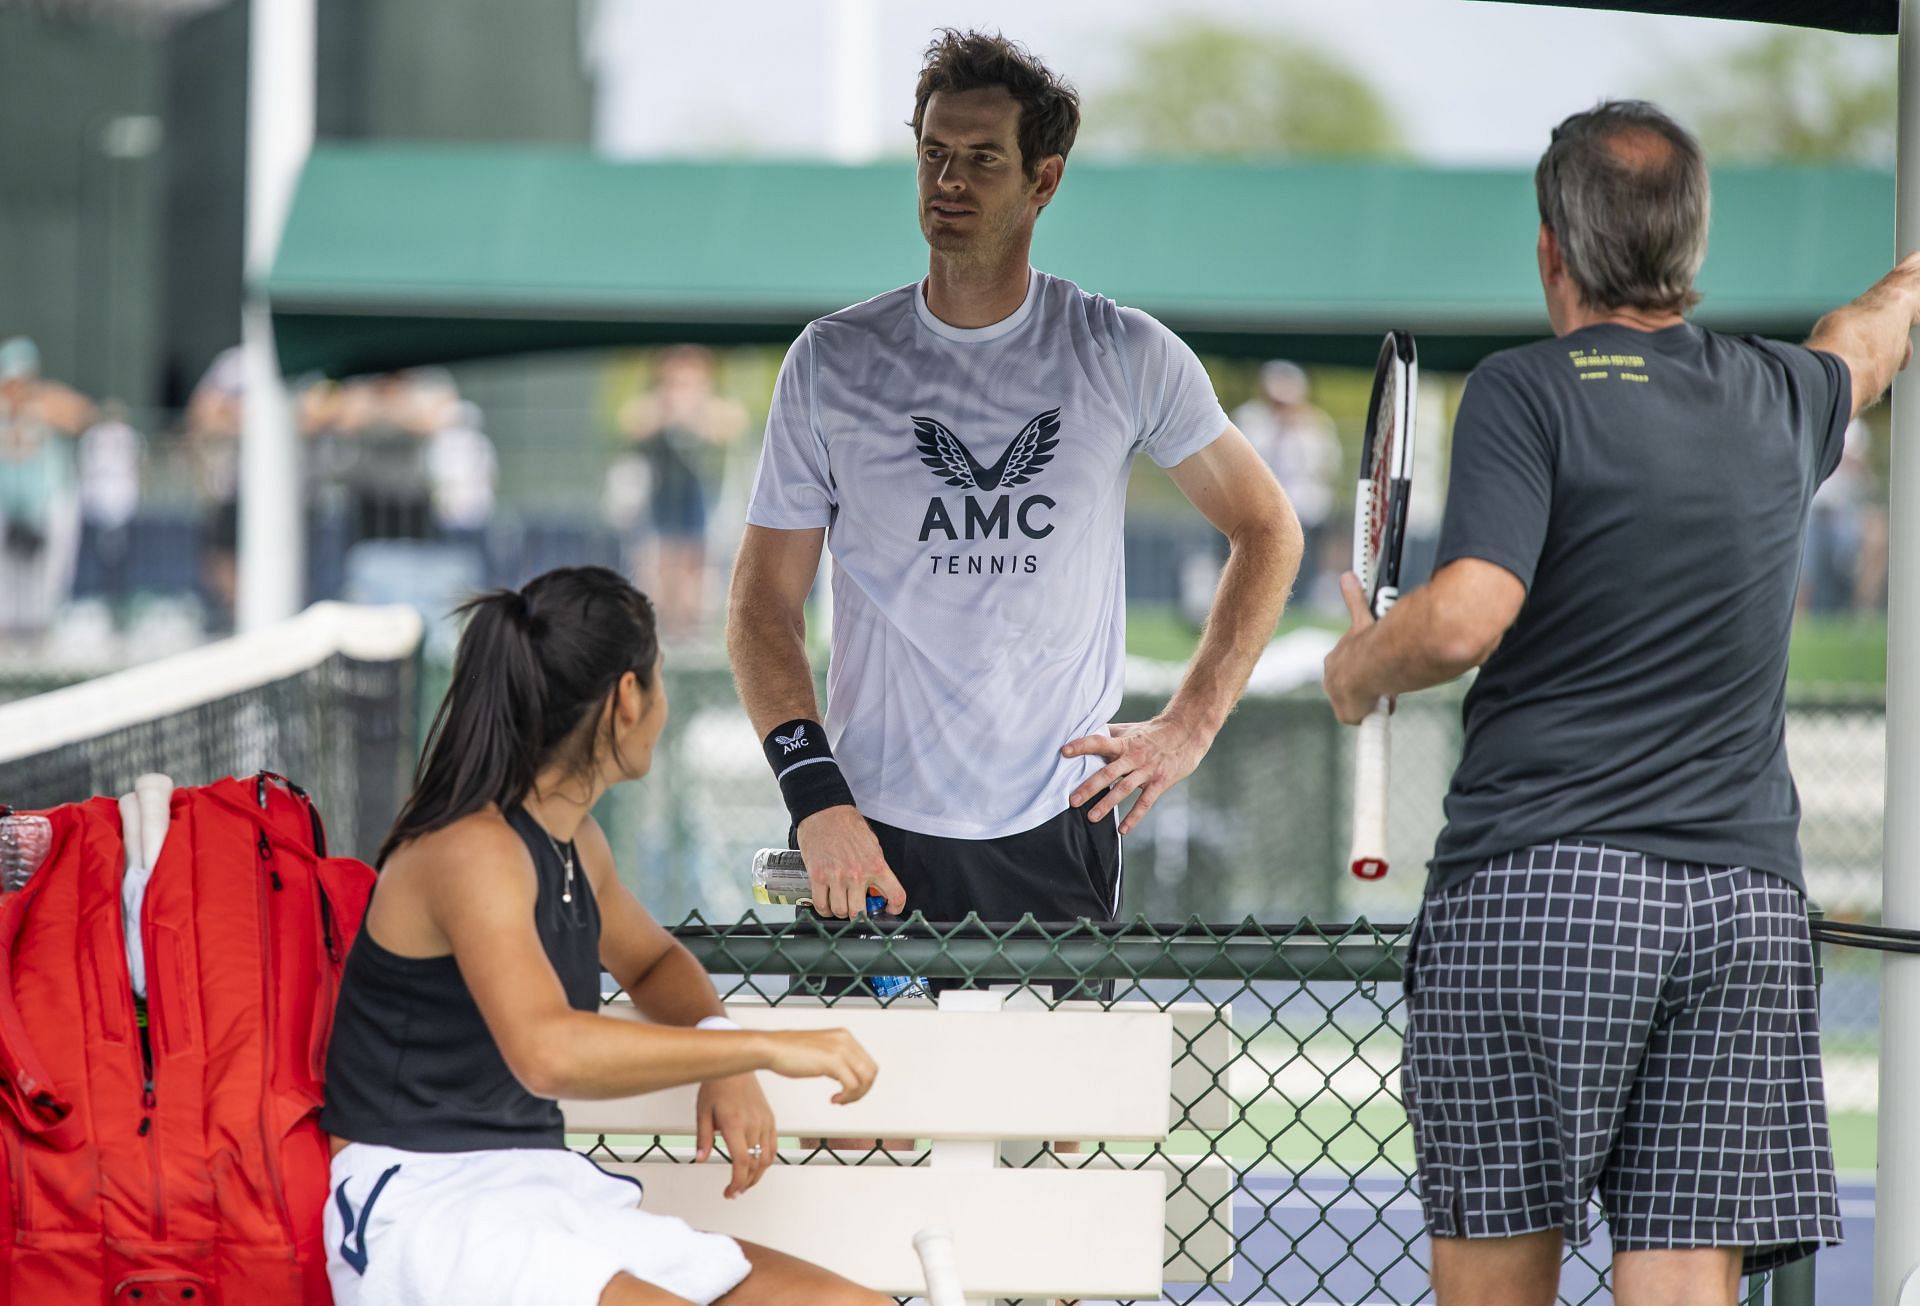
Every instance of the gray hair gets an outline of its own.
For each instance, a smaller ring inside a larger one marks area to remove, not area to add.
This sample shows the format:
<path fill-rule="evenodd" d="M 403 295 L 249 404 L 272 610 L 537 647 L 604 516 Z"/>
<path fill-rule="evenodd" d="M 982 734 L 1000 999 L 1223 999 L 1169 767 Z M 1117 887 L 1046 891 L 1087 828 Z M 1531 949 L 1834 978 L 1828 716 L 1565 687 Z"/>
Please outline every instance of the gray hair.
<path fill-rule="evenodd" d="M 1662 312 L 1684 312 L 1700 301 L 1692 283 L 1706 255 L 1710 205 L 1709 181 L 1704 156 L 1695 138 L 1659 108 L 1645 101 L 1610 101 L 1566 119 L 1555 130 L 1534 174 L 1541 220 L 1556 236 L 1572 281 L 1590 306 L 1605 310 L 1628 308 Z"/>

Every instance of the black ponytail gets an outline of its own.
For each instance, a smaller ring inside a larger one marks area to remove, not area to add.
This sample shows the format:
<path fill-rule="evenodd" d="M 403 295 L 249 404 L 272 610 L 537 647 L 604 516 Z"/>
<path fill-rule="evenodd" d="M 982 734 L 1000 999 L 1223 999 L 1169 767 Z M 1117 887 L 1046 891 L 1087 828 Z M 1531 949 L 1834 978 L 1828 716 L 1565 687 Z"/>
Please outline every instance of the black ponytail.
<path fill-rule="evenodd" d="M 585 746 L 575 762 L 583 769 L 591 763 L 594 744 L 582 721 L 594 718 L 627 672 L 635 673 L 643 689 L 650 689 L 659 644 L 651 604 L 621 576 L 605 567 L 578 567 L 547 572 L 517 591 L 500 589 L 473 599 L 456 611 L 468 619 L 456 653 L 452 683 L 435 716 L 416 773 L 413 790 L 379 852 L 380 865 L 401 845 L 492 804 L 504 811 L 524 801 L 539 774 L 565 746 Z"/>

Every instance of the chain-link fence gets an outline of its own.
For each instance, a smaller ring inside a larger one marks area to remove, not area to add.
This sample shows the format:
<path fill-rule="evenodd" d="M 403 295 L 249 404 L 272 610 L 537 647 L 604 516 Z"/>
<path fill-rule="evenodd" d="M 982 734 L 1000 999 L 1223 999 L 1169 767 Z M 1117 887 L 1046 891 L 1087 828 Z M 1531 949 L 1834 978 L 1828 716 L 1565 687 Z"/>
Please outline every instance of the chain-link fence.
<path fill-rule="evenodd" d="M 734 927 L 691 923 L 680 932 L 728 991 L 783 1002 L 794 979 L 876 973 L 1017 983 L 1076 978 L 1114 981 L 1116 1002 L 1147 1002 L 1177 1011 L 1183 1080 L 1194 1085 L 1182 1129 L 1153 1150 L 1100 1149 L 1120 1163 L 1165 1165 L 1177 1176 L 1167 1298 L 1173 1302 L 1413 1302 L 1427 1284 L 1408 1130 L 1397 1096 L 1402 1017 L 1397 926 L 1161 926 L 946 933 L 904 925 L 871 939 L 850 928 L 750 919 Z M 1169 793 L 1127 848 L 1126 910 L 1152 919 L 1411 920 L 1460 737 L 1457 689 L 1408 696 L 1394 720 L 1393 874 L 1382 884 L 1362 884 L 1344 873 L 1350 734 L 1334 725 L 1316 691 L 1249 695 L 1195 775 Z M 752 851 L 784 840 L 787 819 L 723 663 L 669 662 L 670 721 L 649 779 L 614 791 L 600 812 L 632 884 L 661 919 L 735 920 L 747 912 Z M 1885 704 L 1877 690 L 1793 700 L 1787 736 L 1804 803 L 1803 840 L 1813 895 L 1835 919 L 1872 919 L 1878 902 Z M 1877 973 L 1872 956 L 1841 948 L 1828 952 L 1823 997 L 1827 1083 L 1839 1169 L 1870 1173 L 1874 1162 L 1879 1019 Z M 1601 1239 L 1568 1259 L 1567 1301 L 1603 1301 L 1607 1247 Z M 444 664 L 422 669 L 419 711 L 428 713 L 446 684 Z M 1124 704 L 1121 718 L 1149 716 L 1165 696 L 1138 693 Z M 48 687 L 39 677 L 0 686 L 0 700 Z"/>
<path fill-rule="evenodd" d="M 1117 999 L 1182 1009 L 1188 1072 L 1204 1072 L 1230 1117 L 1197 1119 L 1139 1162 L 1171 1166 L 1191 1252 L 1169 1232 L 1169 1302 L 1414 1302 L 1428 1291 L 1409 1133 L 1397 1095 L 1402 1016 L 1396 926 L 1184 926 L 985 940 L 893 936 L 893 957 L 870 939 L 824 940 L 818 926 L 748 923 L 733 927 L 687 926 L 682 935 L 730 990 L 781 1000 L 792 976 L 859 971 L 1015 982 L 1082 976 L 1116 981 Z M 1459 688 L 1405 697 L 1394 719 L 1392 873 L 1384 884 L 1360 884 L 1344 871 L 1351 742 L 1314 690 L 1247 697 L 1196 774 L 1167 794 L 1127 847 L 1126 910 L 1153 919 L 1412 919 L 1460 742 Z M 787 820 L 723 666 L 681 663 L 669 669 L 673 715 L 654 776 L 601 813 L 619 846 L 644 850 L 634 864 L 641 896 L 670 920 L 699 909 L 707 920 L 734 920 L 750 907 L 747 870 L 754 849 L 783 841 Z M 1884 777 L 1884 696 L 1878 688 L 1795 696 L 1787 736 L 1804 803 L 1803 842 L 1813 898 L 1837 919 L 1877 918 Z M 1827 1080 L 1837 1163 L 1843 1173 L 1869 1173 L 1874 1165 L 1879 1019 L 1877 963 L 1869 953 L 1829 950 L 1823 996 Z M 1563 1293 L 1567 1302 L 1607 1301 L 1603 1269 L 1609 1256 L 1603 1227 L 1593 1245 L 1569 1253 Z M 1776 1275 L 1775 1301 L 1811 1300 L 1812 1262 Z M 1129 696 L 1120 719 L 1150 716 L 1162 697 Z"/>
<path fill-rule="evenodd" d="M 1248 693 L 1194 774 L 1164 795 L 1126 847 L 1124 912 L 1158 919 L 1410 918 L 1417 907 L 1461 739 L 1459 685 L 1402 697 L 1393 721 L 1390 852 L 1395 868 L 1385 881 L 1362 884 L 1346 872 L 1352 732 L 1337 725 L 1316 685 L 1282 693 Z M 644 900 L 667 920 L 699 911 L 711 919 L 733 919 L 751 907 L 746 870 L 754 850 L 784 841 L 788 818 L 722 658 L 675 654 L 665 669 L 672 712 L 648 779 L 610 794 L 601 812 Z M 1812 898 L 1837 919 L 1871 919 L 1878 912 L 1884 779 L 1884 692 L 1877 687 L 1796 695 L 1790 701 L 1787 742 L 1803 804 L 1802 838 Z M 1164 706 L 1166 693 L 1130 692 L 1116 717 L 1142 721 Z M 434 702 L 445 673 L 424 697 Z"/>
<path fill-rule="evenodd" d="M 1406 931 L 1403 925 L 1349 924 L 1126 926 L 957 925 L 767 922 L 751 916 L 728 926 L 690 920 L 675 933 L 714 975 L 724 996 L 770 1003 L 833 1001 L 857 975 L 903 974 L 1019 988 L 1057 1006 L 1050 980 L 1070 989 L 1110 980 L 1106 1005 L 1147 1004 L 1174 1016 L 1173 1090 L 1179 1117 L 1164 1144 L 1099 1144 L 1083 1155 L 1029 1154 L 1008 1158 L 1011 1164 L 1057 1166 L 1093 1163 L 1162 1169 L 1168 1177 L 1165 1301 L 1176 1303 L 1413 1303 L 1430 1299 L 1409 1125 L 1397 1095 L 1404 1017 L 1400 975 Z M 1560 1299 L 1569 1304 L 1609 1302 L 1605 1270 L 1610 1254 L 1602 1224 L 1589 1246 L 1568 1250 Z M 602 1160 L 673 1160 L 680 1139 L 597 1136 L 571 1140 Z M 1750 1282 L 1748 1301 L 1810 1301 L 1810 1261 L 1771 1283 Z M 924 1165 L 930 1158 L 924 1149 L 818 1156 L 845 1163 Z"/>

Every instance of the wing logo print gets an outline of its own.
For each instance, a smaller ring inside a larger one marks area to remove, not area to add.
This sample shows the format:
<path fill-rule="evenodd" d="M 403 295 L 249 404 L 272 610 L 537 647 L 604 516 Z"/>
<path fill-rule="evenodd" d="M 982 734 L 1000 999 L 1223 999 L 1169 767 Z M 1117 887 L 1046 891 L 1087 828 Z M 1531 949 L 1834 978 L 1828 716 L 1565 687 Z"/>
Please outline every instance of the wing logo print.
<path fill-rule="evenodd" d="M 782 735 L 775 735 L 775 741 L 782 747 L 782 757 L 808 745 L 805 725 L 797 726 L 792 736 Z"/>
<path fill-rule="evenodd" d="M 1059 440 L 1060 410 L 1057 406 L 1032 418 L 991 467 L 981 464 L 955 433 L 934 418 L 912 416 L 918 450 L 924 463 L 947 485 L 988 492 L 1025 484 L 1052 459 Z"/>

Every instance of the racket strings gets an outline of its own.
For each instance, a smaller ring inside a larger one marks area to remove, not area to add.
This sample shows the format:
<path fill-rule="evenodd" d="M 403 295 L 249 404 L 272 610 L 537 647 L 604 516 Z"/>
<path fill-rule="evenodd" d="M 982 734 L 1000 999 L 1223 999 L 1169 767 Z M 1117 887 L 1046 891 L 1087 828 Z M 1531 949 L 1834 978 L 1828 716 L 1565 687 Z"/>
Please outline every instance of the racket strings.
<path fill-rule="evenodd" d="M 1378 406 L 1373 427 L 1366 442 L 1371 457 L 1367 472 L 1365 551 L 1356 569 L 1371 602 L 1378 582 L 1379 561 L 1384 548 L 1390 510 L 1397 427 L 1396 418 L 1400 400 L 1397 385 L 1390 384 Z"/>

